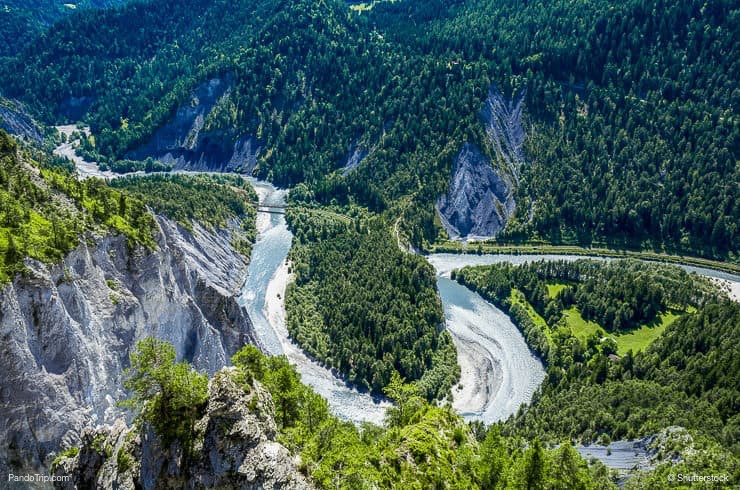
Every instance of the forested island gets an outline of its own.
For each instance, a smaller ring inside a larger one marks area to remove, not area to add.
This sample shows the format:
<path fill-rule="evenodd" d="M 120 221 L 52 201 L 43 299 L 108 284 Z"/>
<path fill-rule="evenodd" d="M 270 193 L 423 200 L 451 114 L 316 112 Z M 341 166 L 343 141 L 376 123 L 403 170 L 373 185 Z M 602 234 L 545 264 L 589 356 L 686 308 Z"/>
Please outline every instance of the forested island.
<path fill-rule="evenodd" d="M 309 354 L 346 375 L 350 381 L 380 394 L 391 381 L 393 374 L 399 374 L 409 382 L 415 382 L 422 395 L 429 400 L 445 398 L 459 376 L 455 348 L 448 333 L 440 330 L 444 320 L 441 303 L 435 290 L 434 271 L 424 259 L 399 249 L 396 239 L 388 230 L 388 224 L 359 210 L 353 217 L 323 209 L 298 208 L 289 210 L 287 217 L 299 243 L 293 246 L 290 257 L 297 277 L 285 296 L 289 332 Z"/>

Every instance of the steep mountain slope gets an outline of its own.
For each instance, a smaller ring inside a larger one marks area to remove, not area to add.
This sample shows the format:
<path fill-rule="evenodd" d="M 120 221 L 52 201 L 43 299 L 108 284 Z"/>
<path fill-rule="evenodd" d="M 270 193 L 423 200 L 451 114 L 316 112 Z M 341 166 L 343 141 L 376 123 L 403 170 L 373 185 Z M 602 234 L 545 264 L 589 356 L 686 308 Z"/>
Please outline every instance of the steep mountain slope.
<path fill-rule="evenodd" d="M 72 475 L 73 481 L 56 483 L 57 489 L 94 485 L 98 488 L 282 488 L 361 489 L 384 488 L 459 488 L 472 489 L 524 488 L 542 484 L 556 488 L 614 488 L 603 465 L 586 463 L 569 444 L 548 451 L 536 440 L 528 448 L 518 439 L 502 437 L 497 428 L 474 430 L 448 408 L 427 405 L 412 388 L 396 377 L 388 391 L 399 405 L 390 409 L 384 428 L 367 424 L 359 428 L 330 415 L 326 401 L 300 382 L 299 376 L 284 356 L 266 358 L 250 345 L 234 355 L 234 367 L 219 371 L 209 382 L 207 401 L 197 408 L 189 428 L 180 438 L 166 442 L 166 435 L 151 428 L 175 419 L 146 409 L 159 403 L 164 391 L 152 390 L 134 429 L 126 429 L 122 423 L 87 431 L 81 447 L 68 450 L 55 462 L 53 471 L 56 476 Z M 172 370 L 176 367 L 155 361 L 156 369 Z M 180 384 L 178 393 L 188 389 Z"/>
<path fill-rule="evenodd" d="M 115 402 L 124 393 L 119 379 L 128 362 L 128 352 L 138 338 L 154 335 L 171 341 L 180 357 L 211 373 L 222 367 L 242 344 L 256 342 L 247 313 L 235 300 L 248 262 L 244 255 L 254 239 L 255 211 L 243 201 L 256 198 L 250 187 L 237 191 L 210 178 L 183 177 L 167 185 L 168 208 L 162 210 L 180 220 L 181 225 L 164 216 L 152 216 L 138 198 L 106 186 L 102 181 L 77 182 L 65 173 L 33 162 L 29 153 L 21 151 L 5 133 L 0 132 L 0 282 L 0 334 L 4 347 L 0 360 L 3 416 L 0 420 L 0 468 L 13 472 L 39 470 L 59 445 L 75 443 L 86 423 L 109 421 L 119 413 Z M 220 204 L 198 208 L 198 199 L 204 200 L 197 185 L 207 188 L 210 196 L 220 195 Z M 147 199 L 146 189 L 142 184 L 132 193 Z M 136 188 L 131 180 L 120 188 Z"/>
<path fill-rule="evenodd" d="M 157 249 L 150 251 L 140 248 L 129 249 L 125 237 L 90 237 L 94 245 L 82 244 L 57 265 L 50 266 L 33 261 L 27 262 L 26 272 L 0 291 L 0 332 L 7 347 L 0 358 L 0 368 L 4 372 L 0 390 L 14 395 L 3 400 L 3 416 L 0 428 L 0 467 L 13 471 L 39 469 L 50 452 L 78 440 L 81 430 L 90 420 L 104 422 L 117 414 L 116 402 L 122 395 L 120 376 L 128 361 L 127 353 L 136 340 L 148 335 L 156 335 L 173 342 L 180 356 L 191 361 L 200 369 L 212 372 L 224 365 L 235 351 L 246 342 L 255 343 L 249 318 L 236 301 L 241 276 L 233 271 L 246 271 L 246 264 L 242 256 L 232 248 L 227 237 L 196 227 L 192 235 L 165 218 L 159 217 L 155 237 Z"/>
<path fill-rule="evenodd" d="M 437 209 L 445 229 L 452 238 L 489 238 L 504 229 L 507 220 L 513 213 L 515 208 L 512 177 L 508 174 L 501 175 L 494 171 L 489 160 L 483 155 L 477 146 L 465 143 L 456 158 L 449 191 L 437 200 Z"/>
<path fill-rule="evenodd" d="M 99 8 L 107 8 L 123 4 L 128 0 L 86 0 L 65 2 L 50 0 L 36 0 L 30 3 L 23 0 L 5 0 L 0 11 L 0 57 L 14 55 L 30 41 L 54 22 L 64 17 L 75 13 L 78 9 Z"/>
<path fill-rule="evenodd" d="M 260 149 L 260 145 L 252 135 L 240 134 L 238 128 L 221 128 L 213 130 L 205 127 L 210 118 L 222 109 L 221 105 L 228 102 L 233 84 L 233 76 L 212 79 L 198 86 L 193 92 L 190 103 L 180 106 L 172 119 L 158 129 L 146 143 L 127 153 L 124 157 L 136 160 L 144 160 L 151 157 L 168 164 L 172 164 L 175 169 L 210 171 L 241 172 L 251 174 L 255 167 Z"/>
<path fill-rule="evenodd" d="M 215 145 L 231 150 L 238 135 L 252 139 L 251 148 L 261 147 L 255 172 L 284 186 L 306 181 L 320 202 L 358 200 L 376 211 L 390 210 L 403 216 L 401 226 L 416 245 L 437 239 L 434 203 L 447 190 L 455 157 L 464 143 L 476 144 L 495 165 L 510 166 L 512 160 L 522 162 L 516 193 L 517 211 L 498 238 L 505 240 L 545 239 L 557 243 L 609 243 L 622 246 L 656 248 L 733 259 L 738 250 L 737 147 L 738 135 L 733 98 L 737 55 L 736 8 L 729 0 L 704 8 L 699 0 L 674 5 L 662 0 L 631 0 L 615 7 L 609 2 L 492 2 L 484 0 L 449 4 L 409 1 L 378 5 L 368 14 L 354 14 L 339 2 L 212 2 L 191 0 L 134 5 L 112 14 L 88 14 L 63 22 L 9 64 L 1 83 L 10 95 L 21 97 L 52 120 L 64 114 L 72 103 L 91 124 L 96 137 L 94 150 L 107 158 L 120 158 L 144 144 L 184 106 L 198 86 L 217 76 L 234 75 L 234 86 L 205 120 L 202 128 L 229 141 Z M 504 96 L 518 99 L 509 110 L 533 129 L 502 136 L 500 121 L 479 115 L 494 84 Z M 359 141 L 374 149 L 353 171 L 341 176 L 348 150 Z M 85 50 L 76 48 L 80 39 L 86 39 Z"/>
<path fill-rule="evenodd" d="M 289 490 L 299 490 L 312 488 L 301 473 L 287 449 L 277 442 L 278 433 L 272 396 L 259 384 L 255 383 L 246 390 L 241 386 L 235 368 L 218 371 L 211 382 L 208 391 L 208 403 L 203 415 L 195 424 L 197 442 L 186 466 L 177 463 L 183 456 L 178 445 L 165 446 L 155 434 L 137 427 L 127 427 L 120 418 L 115 425 L 96 430 L 89 426 L 83 437 L 82 447 L 74 458 L 60 459 L 54 466 L 54 473 L 60 477 L 71 475 L 72 481 L 61 481 L 54 487 L 67 489 L 88 488 L 110 489 L 115 488 L 141 488 L 145 489 L 166 488 L 234 488 L 249 489 L 278 488 Z"/>
<path fill-rule="evenodd" d="M 24 106 L 16 101 L 11 101 L 0 97 L 0 129 L 12 135 L 17 136 L 37 144 L 42 143 L 43 137 L 43 130 L 40 126 L 28 113 Z"/>
<path fill-rule="evenodd" d="M 417 50 L 440 57 L 452 51 L 463 60 L 485 59 L 488 74 L 506 93 L 526 87 L 524 118 L 531 128 L 523 148 L 530 164 L 524 166 L 517 194 L 519 204 L 502 240 L 524 240 L 539 237 L 558 243 L 589 243 L 602 239 L 608 243 L 684 250 L 699 254 L 737 257 L 738 187 L 738 137 L 736 104 L 738 33 L 735 21 L 739 11 L 733 2 L 717 2 L 709 6 L 700 1 L 676 3 L 659 0 L 633 0 L 625 2 L 525 2 L 484 0 L 449 4 L 413 1 L 378 4 L 374 25 L 387 36 Z"/>

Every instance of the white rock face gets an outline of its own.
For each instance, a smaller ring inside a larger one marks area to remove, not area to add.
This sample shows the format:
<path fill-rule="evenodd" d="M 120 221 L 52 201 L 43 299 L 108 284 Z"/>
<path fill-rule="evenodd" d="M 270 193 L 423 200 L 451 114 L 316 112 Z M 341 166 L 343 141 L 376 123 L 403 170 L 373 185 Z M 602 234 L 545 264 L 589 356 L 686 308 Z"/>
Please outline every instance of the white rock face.
<path fill-rule="evenodd" d="M 505 227 L 506 222 L 515 210 L 515 202 L 513 194 L 513 182 L 508 174 L 497 172 L 475 144 L 466 143 L 456 158 L 448 193 L 439 197 L 436 206 L 442 223 L 452 239 L 481 239 L 493 236 Z"/>
<path fill-rule="evenodd" d="M 28 273 L 17 277 L 0 291 L 0 414 L 0 472 L 37 469 L 48 464 L 51 451 L 77 443 L 83 426 L 111 421 L 120 415 L 115 402 L 123 397 L 121 382 L 122 371 L 129 365 L 129 353 L 139 339 L 153 336 L 169 341 L 175 346 L 179 358 L 192 362 L 196 368 L 211 374 L 228 363 L 230 356 L 244 344 L 256 342 L 247 312 L 235 301 L 249 263 L 231 247 L 228 232 L 213 233 L 195 225 L 192 234 L 165 218 L 158 217 L 157 250 L 129 249 L 124 236 L 89 239 L 68 255 L 62 263 L 52 266 L 32 261 L 27 262 Z"/>
<path fill-rule="evenodd" d="M 43 132 L 40 126 L 36 122 L 28 113 L 24 105 L 16 101 L 2 99 L 0 105 L 0 128 L 11 134 L 31 142 L 39 144 L 43 141 Z"/>
<path fill-rule="evenodd" d="M 526 134 L 523 125 L 523 113 L 524 91 L 516 92 L 511 99 L 506 99 L 500 91 L 494 86 L 490 90 L 482 111 L 481 115 L 485 123 L 486 132 L 497 151 L 498 155 L 506 162 L 513 176 L 518 180 L 519 167 L 525 160 L 523 145 Z"/>
<path fill-rule="evenodd" d="M 523 147 L 525 133 L 522 121 L 524 93 L 520 91 L 508 101 L 497 88 L 492 87 L 480 114 L 485 125 L 486 133 L 495 151 L 495 157 L 503 165 L 493 165 L 475 144 L 465 143 L 455 161 L 448 192 L 438 198 L 436 206 L 443 225 L 451 239 L 484 239 L 493 237 L 503 229 L 515 210 L 514 192 L 519 178 L 519 166 L 525 162 Z"/>
<path fill-rule="evenodd" d="M 127 158 L 142 160 L 151 157 L 162 162 L 170 164 L 177 170 L 231 172 L 243 172 L 250 175 L 256 164 L 261 147 L 260 143 L 252 136 L 222 129 L 207 130 L 206 123 L 211 113 L 231 97 L 232 76 L 221 78 L 215 78 L 198 86 L 191 95 L 191 100 L 180 107 L 171 119 L 157 130 L 145 144 L 127 154 Z"/>

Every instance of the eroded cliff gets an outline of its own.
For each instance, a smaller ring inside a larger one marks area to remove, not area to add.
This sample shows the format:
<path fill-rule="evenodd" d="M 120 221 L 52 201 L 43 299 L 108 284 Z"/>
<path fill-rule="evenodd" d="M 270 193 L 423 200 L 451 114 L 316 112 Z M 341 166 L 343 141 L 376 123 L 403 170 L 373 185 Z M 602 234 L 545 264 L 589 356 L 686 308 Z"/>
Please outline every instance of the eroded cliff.
<path fill-rule="evenodd" d="M 39 144 L 43 139 L 43 130 L 40 126 L 30 115 L 26 109 L 21 103 L 0 97 L 0 128 L 8 133 L 25 139 L 31 142 Z"/>
<path fill-rule="evenodd" d="M 210 232 L 195 223 L 191 233 L 164 217 L 157 217 L 157 247 L 153 250 L 129 245 L 124 236 L 88 237 L 59 264 L 49 265 L 30 260 L 26 262 L 26 271 L 0 290 L 0 337 L 4 346 L 0 353 L 0 409 L 4 415 L 0 420 L 0 469 L 33 470 L 48 464 L 50 452 L 77 443 L 83 426 L 110 421 L 120 415 L 115 403 L 122 397 L 121 374 L 128 364 L 128 353 L 137 340 L 150 335 L 164 339 L 175 345 L 179 358 L 191 361 L 197 369 L 212 373 L 226 364 L 233 353 L 244 344 L 256 342 L 247 313 L 235 300 L 246 271 L 247 260 L 232 249 L 230 231 Z"/>
<path fill-rule="evenodd" d="M 436 206 L 443 225 L 451 239 L 483 239 L 492 237 L 505 228 L 508 219 L 515 211 L 514 191 L 518 182 L 520 166 L 524 162 L 523 143 L 525 136 L 522 120 L 524 93 L 515 94 L 511 99 L 505 98 L 498 89 L 492 86 L 480 115 L 494 153 L 494 162 L 485 156 L 479 147 L 471 143 L 466 143 L 456 158 L 453 169 L 448 192 L 438 198 Z"/>
<path fill-rule="evenodd" d="M 491 237 L 504 228 L 507 219 L 513 214 L 515 207 L 512 178 L 509 174 L 494 170 L 489 160 L 475 144 L 466 143 L 456 157 L 448 193 L 438 198 L 437 207 L 441 220 L 451 239 L 474 239 Z"/>
<path fill-rule="evenodd" d="M 157 130 L 147 143 L 127 154 L 126 157 L 136 160 L 143 160 L 150 157 L 163 162 L 172 164 L 176 170 L 190 170 L 228 172 L 232 171 L 250 173 L 255 167 L 260 146 L 256 139 L 248 135 L 238 135 L 226 130 L 209 128 L 208 119 L 219 108 L 219 104 L 227 104 L 231 93 L 232 78 L 228 77 L 216 78 L 202 84 L 195 89 L 189 102 L 179 108 L 173 118 L 166 124 Z"/>

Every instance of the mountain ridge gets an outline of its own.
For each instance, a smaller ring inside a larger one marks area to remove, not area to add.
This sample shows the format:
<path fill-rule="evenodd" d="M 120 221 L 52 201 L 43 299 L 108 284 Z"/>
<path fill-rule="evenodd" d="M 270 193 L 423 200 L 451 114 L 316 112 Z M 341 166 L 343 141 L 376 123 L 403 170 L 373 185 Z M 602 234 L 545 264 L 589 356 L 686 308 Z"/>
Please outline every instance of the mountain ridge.
<path fill-rule="evenodd" d="M 704 9 L 698 0 L 671 6 L 663 0 L 630 0 L 615 10 L 604 0 L 585 5 L 557 2 L 554 18 L 541 1 L 518 8 L 515 2 L 474 1 L 437 8 L 414 0 L 377 4 L 368 12 L 358 15 L 339 2 L 281 4 L 267 0 L 255 4 L 190 1 L 177 4 L 135 4 L 111 14 L 95 12 L 69 18 L 30 45 L 17 59 L 8 61 L 3 88 L 52 120 L 60 116 L 58 107 L 65 97 L 88 97 L 93 102 L 84 118 L 90 122 L 96 141 L 89 149 L 102 159 L 116 159 L 142 144 L 182 106 L 200 83 L 233 72 L 235 85 L 205 125 L 212 130 L 253 135 L 263 148 L 253 165 L 255 174 L 286 187 L 305 181 L 319 203 L 358 201 L 373 210 L 403 217 L 400 226 L 417 249 L 435 243 L 442 228 L 433 205 L 448 188 L 455 155 L 463 143 L 476 143 L 493 163 L 498 150 L 487 141 L 486 130 L 478 115 L 492 86 L 507 94 L 526 94 L 516 109 L 528 129 L 523 141 L 517 141 L 517 160 L 524 156 L 514 198 L 521 204 L 497 239 L 501 243 L 543 240 L 555 244 L 586 245 L 607 242 L 613 247 L 644 248 L 736 261 L 738 256 L 738 190 L 729 183 L 738 180 L 732 57 L 721 54 L 738 50 L 732 36 L 733 6 L 725 1 Z M 355 141 L 380 142 L 353 171 L 342 175 L 348 149 Z M 221 23 L 213 19 L 226 7 L 235 14 Z M 82 38 L 90 45 L 81 53 L 74 46 Z M 160 20 L 171 6 L 168 30 Z M 127 22 L 142 29 L 121 30 Z M 114 39 L 112 50 L 102 39 Z"/>

